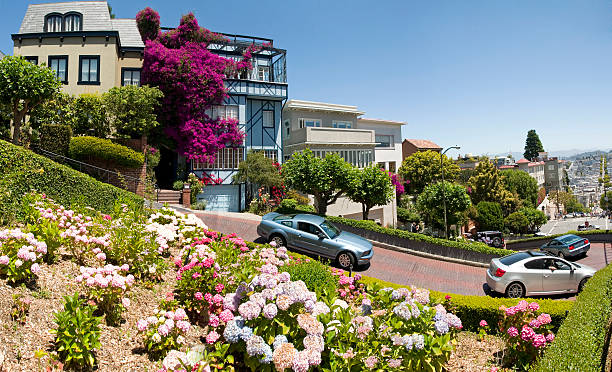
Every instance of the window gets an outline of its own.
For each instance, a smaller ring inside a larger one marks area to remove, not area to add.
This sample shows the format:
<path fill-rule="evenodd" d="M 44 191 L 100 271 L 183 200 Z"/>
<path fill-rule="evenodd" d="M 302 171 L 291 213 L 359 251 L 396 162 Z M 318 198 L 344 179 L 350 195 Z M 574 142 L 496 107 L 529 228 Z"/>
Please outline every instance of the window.
<path fill-rule="evenodd" d="M 563 261 L 556 259 L 554 261 L 554 267 L 558 268 L 556 269 L 559 270 L 569 270 L 571 269 L 569 265 Z"/>
<path fill-rule="evenodd" d="M 263 110 L 262 114 L 263 126 L 265 128 L 273 128 L 275 127 L 274 118 L 274 111 L 270 110 Z"/>
<path fill-rule="evenodd" d="M 79 59 L 80 60 L 79 67 L 79 79 L 78 84 L 100 85 L 99 73 L 100 75 L 100 67 L 99 63 L 100 59 L 100 56 L 80 56 Z"/>
<path fill-rule="evenodd" d="M 555 170 L 555 165 L 548 165 L 548 170 L 550 171 Z"/>
<path fill-rule="evenodd" d="M 389 171 L 393 173 L 397 172 L 396 171 L 396 162 L 394 161 L 390 162 L 389 163 Z"/>
<path fill-rule="evenodd" d="M 211 110 L 207 110 L 207 114 L 213 119 L 233 119 L 238 120 L 239 118 L 238 109 L 238 105 L 217 105 L 213 106 Z"/>
<path fill-rule="evenodd" d="M 45 17 L 45 32 L 61 32 L 62 30 L 62 16 L 59 14 L 50 14 Z"/>
<path fill-rule="evenodd" d="M 389 135 L 375 135 L 375 142 L 377 142 L 376 147 L 385 148 L 391 148 L 392 146 L 393 140 L 393 136 Z"/>
<path fill-rule="evenodd" d="M 258 66 L 257 72 L 258 74 L 258 80 L 267 81 L 269 81 L 269 73 L 270 69 L 269 66 Z"/>
<path fill-rule="evenodd" d="M 25 57 L 24 57 L 26 61 L 31 63 L 35 65 L 38 65 L 38 56 L 27 56 Z"/>
<path fill-rule="evenodd" d="M 141 82 L 140 83 L 141 69 L 139 68 L 122 68 L 122 85 L 124 86 L 131 85 L 140 86 Z"/>
<path fill-rule="evenodd" d="M 286 138 L 290 138 L 291 129 L 290 122 L 288 120 L 284 122 Z"/>
<path fill-rule="evenodd" d="M 263 150 L 264 156 L 267 158 L 272 160 L 276 162 L 277 160 L 277 150 Z"/>
<path fill-rule="evenodd" d="M 310 223 L 298 221 L 298 230 L 315 235 L 318 235 L 321 231 L 318 227 Z"/>
<path fill-rule="evenodd" d="M 537 260 L 532 260 L 527 262 L 524 264 L 525 268 L 535 270 L 543 270 L 545 267 L 545 259 L 535 259 Z"/>
<path fill-rule="evenodd" d="M 67 84 L 68 82 L 68 72 L 67 68 L 68 62 L 68 56 L 48 56 L 48 66 L 53 70 L 57 77 L 62 83 Z"/>
<path fill-rule="evenodd" d="M 292 221 L 283 221 L 280 223 L 288 227 L 292 228 L 293 226 L 293 225 Z"/>
<path fill-rule="evenodd" d="M 225 148 L 220 150 L 217 154 L 216 160 L 211 164 L 197 161 L 193 160 L 193 170 L 208 169 L 238 169 L 239 163 L 243 160 L 244 154 L 244 148 Z"/>
<path fill-rule="evenodd" d="M 352 122 L 348 121 L 333 121 L 332 126 L 334 128 L 351 128 L 352 126 Z"/>
<path fill-rule="evenodd" d="M 321 121 L 317 119 L 310 119 L 300 118 L 299 120 L 299 124 L 300 128 L 309 127 L 321 127 Z"/>
<path fill-rule="evenodd" d="M 81 19 L 81 15 L 77 14 L 68 14 L 64 16 L 64 31 L 81 31 L 82 29 Z"/>

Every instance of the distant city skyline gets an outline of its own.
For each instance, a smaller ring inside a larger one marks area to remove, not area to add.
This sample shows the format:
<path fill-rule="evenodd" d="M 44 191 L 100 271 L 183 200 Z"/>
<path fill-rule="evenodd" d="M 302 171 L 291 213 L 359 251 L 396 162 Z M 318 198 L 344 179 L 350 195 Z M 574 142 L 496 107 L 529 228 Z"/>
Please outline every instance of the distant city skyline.
<path fill-rule="evenodd" d="M 193 11 L 202 26 L 215 31 L 273 38 L 275 45 L 288 51 L 289 98 L 353 105 L 366 112 L 366 117 L 405 121 L 402 138 L 427 138 L 444 147 L 459 145 L 461 150 L 448 152 L 454 158 L 458 153 L 491 154 L 522 152 L 528 129 L 536 129 L 546 150 L 551 152 L 573 149 L 609 149 L 612 145 L 612 75 L 612 7 L 609 2 L 599 1 L 580 2 L 565 0 L 494 2 L 488 1 L 382 2 L 373 7 L 371 2 L 361 0 L 328 2 L 324 1 L 284 2 L 263 0 L 256 3 L 236 1 L 230 7 L 220 2 L 205 3 L 191 0 L 174 2 L 156 1 L 110 1 L 117 18 L 133 18 L 139 9 L 150 6 L 159 12 L 164 26 L 176 26 L 182 14 Z M 53 1 L 0 1 L 3 11 L 0 51 L 12 55 L 11 33 L 17 33 L 28 4 Z"/>

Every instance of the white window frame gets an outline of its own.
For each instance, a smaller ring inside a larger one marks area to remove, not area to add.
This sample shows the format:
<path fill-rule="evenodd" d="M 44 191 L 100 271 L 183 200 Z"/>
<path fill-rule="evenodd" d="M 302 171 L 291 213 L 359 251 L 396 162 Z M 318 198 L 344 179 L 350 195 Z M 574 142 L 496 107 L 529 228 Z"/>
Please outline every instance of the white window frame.
<path fill-rule="evenodd" d="M 235 148 L 224 148 L 218 151 L 216 159 L 214 163 L 212 164 L 205 163 L 194 160 L 191 167 L 195 170 L 233 170 L 238 169 L 240 162 L 242 162 L 244 158 L 245 147 L 237 147 Z"/>
<path fill-rule="evenodd" d="M 211 110 L 207 110 L 207 114 L 214 120 L 219 119 L 226 119 L 231 118 L 239 121 L 239 105 L 214 105 Z M 231 116 L 228 117 L 228 109 L 235 110 L 235 117 Z"/>
<path fill-rule="evenodd" d="M 257 68 L 257 80 L 262 81 L 270 81 L 270 66 L 258 65 Z"/>
<path fill-rule="evenodd" d="M 353 122 L 351 121 L 338 121 L 334 120 L 332 123 L 332 127 L 334 128 L 351 129 L 353 124 Z"/>
<path fill-rule="evenodd" d="M 262 126 L 265 128 L 275 128 L 275 122 L 274 118 L 275 116 L 274 114 L 274 110 L 262 110 Z M 271 117 L 270 124 L 272 125 L 266 125 L 266 114 L 269 114 Z"/>
<path fill-rule="evenodd" d="M 319 119 L 303 118 L 299 118 L 299 126 L 300 128 L 311 127 L 321 127 L 321 120 Z M 307 126 L 306 123 L 311 121 L 313 122 L 313 126 Z"/>

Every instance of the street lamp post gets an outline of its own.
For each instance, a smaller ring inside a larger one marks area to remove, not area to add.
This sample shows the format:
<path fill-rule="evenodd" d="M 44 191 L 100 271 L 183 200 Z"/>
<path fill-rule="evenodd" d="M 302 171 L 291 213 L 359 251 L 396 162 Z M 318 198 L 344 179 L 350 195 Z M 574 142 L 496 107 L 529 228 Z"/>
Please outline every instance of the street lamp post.
<path fill-rule="evenodd" d="M 452 146 L 447 148 L 442 152 L 440 157 L 442 182 L 443 203 L 444 213 L 445 238 L 448 239 L 448 232 L 447 217 L 446 204 L 445 191 L 444 176 L 443 157 L 446 152 L 451 149 L 460 149 L 460 147 L 458 146 Z"/>

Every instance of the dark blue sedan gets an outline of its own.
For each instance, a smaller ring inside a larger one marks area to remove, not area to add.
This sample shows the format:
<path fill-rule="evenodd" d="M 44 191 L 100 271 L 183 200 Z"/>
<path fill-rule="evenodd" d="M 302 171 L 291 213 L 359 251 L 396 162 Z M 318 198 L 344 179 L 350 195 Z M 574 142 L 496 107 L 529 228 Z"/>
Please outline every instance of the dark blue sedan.
<path fill-rule="evenodd" d="M 586 256 L 587 253 L 590 248 L 590 243 L 588 239 L 572 234 L 569 234 L 555 238 L 548 243 L 541 246 L 541 250 L 546 251 L 563 258 L 570 257 L 574 257 L 582 255 Z"/>
<path fill-rule="evenodd" d="M 258 234 L 269 242 L 273 242 L 277 245 L 295 249 L 334 260 L 341 268 L 346 269 L 369 263 L 373 255 L 372 245 L 368 240 L 349 232 L 341 231 L 323 217 L 309 214 L 292 214 L 286 215 L 274 212 L 264 215 L 257 229 Z"/>

